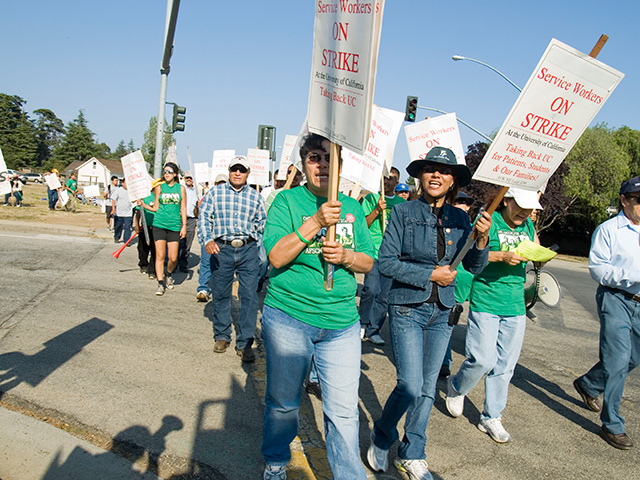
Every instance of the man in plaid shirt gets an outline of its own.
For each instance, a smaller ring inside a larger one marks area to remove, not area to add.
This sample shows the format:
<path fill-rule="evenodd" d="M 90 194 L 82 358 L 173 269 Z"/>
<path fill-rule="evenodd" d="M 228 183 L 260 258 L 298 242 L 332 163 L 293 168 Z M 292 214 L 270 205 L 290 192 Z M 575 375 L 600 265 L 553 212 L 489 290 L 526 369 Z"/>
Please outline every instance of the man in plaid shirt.
<path fill-rule="evenodd" d="M 242 362 L 254 362 L 255 356 L 252 347 L 257 318 L 259 263 L 257 241 L 263 234 L 266 218 L 263 199 L 258 192 L 246 184 L 251 169 L 248 159 L 243 156 L 234 156 L 229 165 L 229 182 L 212 187 L 205 195 L 201 204 L 198 222 L 199 239 L 207 253 L 211 254 L 211 282 L 213 286 L 214 326 L 214 353 L 224 353 L 230 344 L 232 322 L 230 310 L 233 279 L 236 273 L 239 283 L 240 312 L 236 339 L 236 353 L 242 357 Z"/>

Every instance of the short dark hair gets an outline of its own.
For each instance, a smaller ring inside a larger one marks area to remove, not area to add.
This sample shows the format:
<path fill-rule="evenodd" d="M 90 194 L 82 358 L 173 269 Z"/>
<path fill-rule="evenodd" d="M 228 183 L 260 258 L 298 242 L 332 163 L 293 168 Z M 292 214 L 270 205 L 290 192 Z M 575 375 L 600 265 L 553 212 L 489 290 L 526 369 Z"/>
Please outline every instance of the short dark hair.
<path fill-rule="evenodd" d="M 400 172 L 396 167 L 391 167 L 390 172 L 391 173 L 396 173 L 399 179 L 400 177 Z"/>
<path fill-rule="evenodd" d="M 311 133 L 306 136 L 302 140 L 299 152 L 301 159 L 303 163 L 308 154 L 312 150 L 323 150 L 322 141 L 329 140 L 319 134 Z"/>

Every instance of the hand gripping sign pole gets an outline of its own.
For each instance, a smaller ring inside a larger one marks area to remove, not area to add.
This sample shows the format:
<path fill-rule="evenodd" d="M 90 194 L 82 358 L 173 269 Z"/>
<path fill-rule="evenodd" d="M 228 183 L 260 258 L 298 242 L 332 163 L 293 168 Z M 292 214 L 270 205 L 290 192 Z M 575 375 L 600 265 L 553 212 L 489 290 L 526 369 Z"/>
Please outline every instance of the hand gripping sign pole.
<path fill-rule="evenodd" d="M 454 271 L 471 247 L 476 236 L 476 230 L 474 230 L 461 250 L 450 265 L 450 270 Z M 498 194 L 486 211 L 490 216 L 494 212 L 509 189 L 509 186 L 502 186 Z M 603 34 L 596 43 L 589 55 L 591 58 L 596 58 L 609 38 L 607 35 Z"/>
<path fill-rule="evenodd" d="M 328 200 L 329 202 L 338 200 L 339 177 L 339 163 L 341 152 L 341 147 L 337 144 L 332 142 L 330 152 L 329 184 L 328 189 Z M 324 286 L 327 291 L 330 291 L 333 287 L 333 277 L 335 266 L 332 264 L 325 262 L 325 271 Z M 336 224 L 327 227 L 326 240 L 333 242 L 336 240 Z"/>

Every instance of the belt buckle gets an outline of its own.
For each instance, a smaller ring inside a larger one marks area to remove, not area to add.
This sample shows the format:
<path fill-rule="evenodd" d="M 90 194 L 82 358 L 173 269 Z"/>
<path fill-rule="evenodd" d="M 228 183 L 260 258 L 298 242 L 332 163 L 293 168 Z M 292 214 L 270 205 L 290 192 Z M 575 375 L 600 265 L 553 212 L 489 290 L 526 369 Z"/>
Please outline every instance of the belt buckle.
<path fill-rule="evenodd" d="M 231 241 L 231 246 L 235 248 L 239 248 L 243 246 L 244 244 L 244 240 L 239 239 L 235 239 Z"/>

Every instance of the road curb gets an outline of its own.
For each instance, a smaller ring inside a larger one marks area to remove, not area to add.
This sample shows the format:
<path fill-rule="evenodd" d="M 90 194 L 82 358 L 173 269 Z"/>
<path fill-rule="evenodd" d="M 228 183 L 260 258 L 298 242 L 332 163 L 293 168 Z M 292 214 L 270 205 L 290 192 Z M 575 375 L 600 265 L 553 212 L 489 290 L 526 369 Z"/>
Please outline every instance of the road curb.
<path fill-rule="evenodd" d="M 106 239 L 112 238 L 113 234 L 104 228 L 86 227 L 81 227 L 66 225 L 53 225 L 45 223 L 21 221 L 7 220 L 0 220 L 0 227 L 5 231 L 37 233 L 45 234 L 95 238 Z"/>

